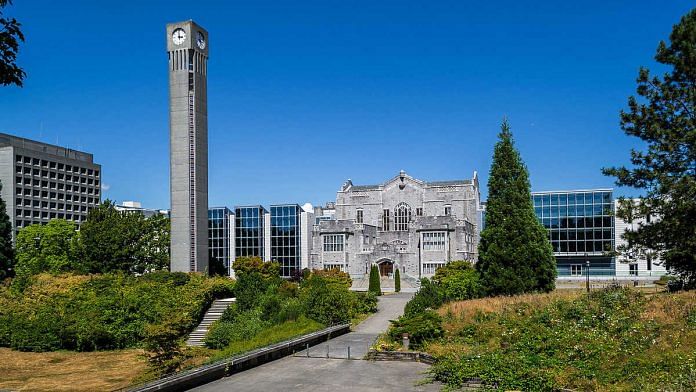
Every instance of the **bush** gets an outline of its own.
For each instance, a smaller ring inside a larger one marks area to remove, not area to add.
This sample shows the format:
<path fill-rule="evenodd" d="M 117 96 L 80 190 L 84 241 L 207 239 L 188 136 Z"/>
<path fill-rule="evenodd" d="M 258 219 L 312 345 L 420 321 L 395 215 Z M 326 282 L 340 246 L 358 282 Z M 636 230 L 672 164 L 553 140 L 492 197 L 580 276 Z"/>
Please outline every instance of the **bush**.
<path fill-rule="evenodd" d="M 444 334 L 441 317 L 435 312 L 430 310 L 409 317 L 403 316 L 392 322 L 392 326 L 388 332 L 390 337 L 394 341 L 400 341 L 404 333 L 408 333 L 410 345 L 415 349 L 419 349 L 428 340 L 436 339 L 442 337 Z"/>
<path fill-rule="evenodd" d="M 290 298 L 283 303 L 281 308 L 274 320 L 278 323 L 282 323 L 287 321 L 298 320 L 303 314 L 303 306 L 299 298 Z"/>
<path fill-rule="evenodd" d="M 143 341 L 143 347 L 148 353 L 148 361 L 151 366 L 159 376 L 170 374 L 179 370 L 183 362 L 189 357 L 181 347 L 180 337 L 185 333 L 181 328 L 185 323 L 178 319 L 171 319 L 161 324 L 151 324 L 146 326 Z"/>
<path fill-rule="evenodd" d="M 469 262 L 463 261 L 454 261 L 438 269 L 433 278 L 433 282 L 440 286 L 443 295 L 446 301 L 459 300 L 466 300 L 480 297 L 482 291 L 478 273 Z"/>
<path fill-rule="evenodd" d="M 325 325 L 332 325 L 350 320 L 354 314 L 352 293 L 343 285 L 331 281 L 327 281 L 324 277 L 314 274 L 304 283 L 300 296 L 305 313 L 308 317 Z"/>
<path fill-rule="evenodd" d="M 352 284 L 352 280 L 348 273 L 344 272 L 337 268 L 333 268 L 325 270 L 315 270 L 311 273 L 321 277 L 329 283 L 333 283 L 342 285 L 346 287 L 346 288 L 350 288 Z"/>
<path fill-rule="evenodd" d="M 182 337 L 195 326 L 214 299 L 221 293 L 229 295 L 235 282 L 225 278 L 208 278 L 192 275 L 186 280 L 180 274 L 160 273 L 138 277 L 116 273 L 90 276 L 41 274 L 30 277 L 26 289 L 22 292 L 0 291 L 0 345 L 26 351 L 49 351 L 61 349 L 84 351 L 136 347 L 143 343 L 147 328 L 176 320 L 178 337 Z"/>
<path fill-rule="evenodd" d="M 253 310 L 244 312 L 238 314 L 233 323 L 218 321 L 214 323 L 206 336 L 205 341 L 206 346 L 210 348 L 217 349 L 225 348 L 233 342 L 247 339 L 254 336 L 262 330 L 272 324 L 267 321 L 262 320 L 260 310 Z"/>
<path fill-rule="evenodd" d="M 440 288 L 433 282 L 424 277 L 421 281 L 421 288 L 405 306 L 404 315 L 408 317 L 414 316 L 420 313 L 422 313 L 429 309 L 436 309 L 444 303 L 445 298 Z"/>
<path fill-rule="evenodd" d="M 354 310 L 355 314 L 365 314 L 377 312 L 377 296 L 373 293 L 368 291 L 364 293 L 354 292 L 356 302 Z"/>
<path fill-rule="evenodd" d="M 234 261 L 233 268 L 235 272 L 236 282 L 235 291 L 237 304 L 242 311 L 250 310 L 258 306 L 261 298 L 260 294 L 265 293 L 269 286 L 278 286 L 282 283 L 279 264 L 275 262 L 264 262 L 258 257 L 241 257 Z"/>

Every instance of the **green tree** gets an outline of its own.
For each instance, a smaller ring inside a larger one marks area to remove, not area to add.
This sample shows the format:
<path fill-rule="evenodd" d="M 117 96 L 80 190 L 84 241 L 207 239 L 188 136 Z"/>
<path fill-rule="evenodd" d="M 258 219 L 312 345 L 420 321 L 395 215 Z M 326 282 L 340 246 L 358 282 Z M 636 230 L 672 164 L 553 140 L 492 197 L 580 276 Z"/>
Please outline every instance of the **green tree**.
<path fill-rule="evenodd" d="M 227 269 L 222 260 L 214 256 L 209 256 L 209 269 L 208 274 L 211 276 L 228 276 Z"/>
<path fill-rule="evenodd" d="M 477 268 L 480 273 L 483 288 L 491 295 L 509 295 L 527 292 L 550 291 L 555 288 L 556 268 L 552 248 L 545 229 L 537 220 L 533 208 L 527 169 L 514 145 L 512 134 L 507 119 L 502 124 L 499 139 L 495 146 L 488 184 L 489 195 L 486 213 L 486 228 L 482 230 Z"/>
<path fill-rule="evenodd" d="M 170 263 L 170 220 L 167 216 L 158 214 L 148 218 L 138 220 L 142 227 L 139 238 L 137 241 L 135 251 L 135 261 L 133 267 L 131 268 L 132 272 L 141 273 L 149 272 L 157 270 L 168 270 Z"/>
<path fill-rule="evenodd" d="M 7 277 L 11 277 L 13 275 L 14 261 L 14 251 L 12 243 L 12 226 L 10 218 L 7 214 L 6 205 L 5 201 L 0 196 L 0 281 Z M 2 183 L 0 183 L 0 192 L 2 189 Z"/>
<path fill-rule="evenodd" d="M 78 261 L 75 256 L 77 237 L 77 226 L 72 222 L 60 219 L 53 219 L 45 225 L 35 224 L 21 229 L 16 238 L 16 271 L 18 276 L 28 276 L 44 272 L 58 273 L 71 271 L 82 272 L 84 267 Z"/>
<path fill-rule="evenodd" d="M 379 272 L 377 265 L 373 265 L 370 270 L 369 281 L 368 291 L 378 296 L 382 295 L 381 290 L 381 286 Z"/>
<path fill-rule="evenodd" d="M 24 42 L 24 36 L 20 29 L 21 25 L 15 18 L 8 18 L 4 17 L 2 10 L 5 6 L 13 4 L 11 0 L 0 0 L 0 83 L 4 86 L 12 84 L 21 87 L 26 74 L 22 69 L 17 66 L 16 59 L 19 48 L 19 42 Z"/>
<path fill-rule="evenodd" d="M 279 286 L 282 280 L 280 277 L 280 265 L 276 262 L 265 262 L 258 257 L 239 257 L 234 261 L 233 266 L 236 281 L 235 288 L 236 303 L 239 310 L 244 311 L 252 309 L 259 305 L 262 295 L 267 291 L 269 286 Z"/>
<path fill-rule="evenodd" d="M 400 272 L 398 268 L 395 271 L 394 279 L 395 281 L 395 292 L 400 292 L 401 290 Z"/>
<path fill-rule="evenodd" d="M 474 268 L 470 262 L 461 260 L 457 261 L 453 261 L 444 266 L 437 269 L 432 281 L 440 286 L 443 293 L 447 300 L 466 300 L 476 298 L 480 295 L 481 289 L 478 272 Z"/>
<path fill-rule="evenodd" d="M 655 215 L 660 218 L 643 224 L 636 230 L 625 233 L 629 248 L 649 248 L 661 254 L 668 269 L 680 275 L 691 288 L 696 286 L 696 8 L 684 16 L 678 24 L 673 27 L 669 43 L 659 42 L 655 59 L 670 70 L 661 77 L 651 75 L 648 69 L 641 67 L 637 80 L 637 94 L 642 98 L 641 103 L 634 95 L 628 98 L 628 110 L 620 113 L 621 127 L 625 134 L 639 138 L 646 150 L 631 149 L 631 167 L 613 167 L 603 169 L 604 174 L 616 177 L 616 184 L 645 190 L 645 195 L 636 203 L 626 200 L 620 202 L 617 215 L 629 221 L 637 217 Z"/>

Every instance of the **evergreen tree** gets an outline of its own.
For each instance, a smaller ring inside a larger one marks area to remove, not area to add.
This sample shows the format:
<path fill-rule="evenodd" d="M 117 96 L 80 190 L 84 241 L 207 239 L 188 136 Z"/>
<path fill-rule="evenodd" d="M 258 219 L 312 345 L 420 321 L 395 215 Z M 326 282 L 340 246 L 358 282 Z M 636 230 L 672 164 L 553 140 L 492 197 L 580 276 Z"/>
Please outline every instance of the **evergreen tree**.
<path fill-rule="evenodd" d="M 395 271 L 394 280 L 395 278 L 395 292 L 400 292 L 401 288 L 400 277 L 400 272 L 398 268 Z"/>
<path fill-rule="evenodd" d="M 490 295 L 510 295 L 527 292 L 549 292 L 555 288 L 556 266 L 551 245 L 546 230 L 536 218 L 532 204 L 528 171 L 515 147 L 509 125 L 506 119 L 502 124 L 499 140 L 496 144 L 488 182 L 489 195 L 486 212 L 486 228 L 482 231 L 479 252 L 479 260 L 476 266 L 480 273 L 483 290 Z"/>
<path fill-rule="evenodd" d="M 378 296 L 382 295 L 381 294 L 381 286 L 379 272 L 377 265 L 373 265 L 370 270 L 369 281 L 368 292 L 371 292 Z"/>
<path fill-rule="evenodd" d="M 5 201 L 0 196 L 0 281 L 7 277 L 11 277 L 13 275 L 14 255 L 14 251 L 12 241 L 12 226 L 10 218 L 7 214 Z M 0 192 L 2 189 L 2 185 L 0 182 Z"/>
<path fill-rule="evenodd" d="M 681 275 L 688 287 L 696 287 L 696 8 L 682 18 L 679 24 L 675 25 L 670 36 L 670 43 L 659 42 L 655 59 L 670 70 L 661 77 L 653 77 L 647 69 L 641 67 L 637 81 L 637 92 L 644 102 L 640 102 L 633 96 L 628 99 L 628 112 L 621 111 L 621 127 L 626 134 L 641 139 L 646 150 L 631 150 L 631 168 L 621 167 L 604 168 L 604 174 L 616 177 L 616 184 L 645 190 L 645 195 L 636 203 L 625 199 L 619 205 L 617 215 L 626 220 L 653 215 L 658 217 L 625 234 L 629 247 L 636 250 L 649 249 L 658 252 L 671 272 Z"/>

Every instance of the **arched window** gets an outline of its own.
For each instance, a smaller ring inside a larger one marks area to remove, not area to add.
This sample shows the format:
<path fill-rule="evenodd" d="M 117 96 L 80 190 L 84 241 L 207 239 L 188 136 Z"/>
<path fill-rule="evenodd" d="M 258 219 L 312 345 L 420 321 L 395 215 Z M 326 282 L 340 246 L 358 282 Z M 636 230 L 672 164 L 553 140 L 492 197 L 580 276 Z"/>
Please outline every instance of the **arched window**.
<path fill-rule="evenodd" d="M 411 219 L 411 209 L 409 205 L 402 202 L 396 206 L 394 211 L 395 227 L 395 231 L 407 231 L 408 229 L 409 223 Z"/>

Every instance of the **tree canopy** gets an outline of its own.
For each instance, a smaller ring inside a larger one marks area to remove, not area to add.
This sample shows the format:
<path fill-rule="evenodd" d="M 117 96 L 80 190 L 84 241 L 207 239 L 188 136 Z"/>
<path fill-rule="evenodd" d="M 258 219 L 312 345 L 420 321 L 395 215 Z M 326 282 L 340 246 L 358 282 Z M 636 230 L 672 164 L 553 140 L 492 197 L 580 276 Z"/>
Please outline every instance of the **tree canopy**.
<path fill-rule="evenodd" d="M 26 74 L 16 63 L 16 59 L 19 48 L 19 43 L 24 41 L 24 36 L 20 28 L 21 24 L 14 18 L 8 18 L 3 15 L 3 8 L 12 4 L 12 0 L 0 0 L 0 83 L 4 86 L 13 84 L 17 86 L 22 87 Z"/>
<path fill-rule="evenodd" d="M 696 70 L 696 8 L 686 15 L 673 27 L 669 43 L 659 42 L 655 58 L 659 63 L 668 67 L 669 71 L 660 76 L 653 76 L 648 69 L 641 67 L 637 80 L 637 93 L 639 97 L 631 96 L 628 100 L 628 110 L 620 113 L 621 127 L 626 135 L 639 138 L 643 142 L 644 150 L 632 149 L 630 155 L 631 166 L 612 167 L 603 169 L 604 174 L 616 177 L 616 185 L 642 189 L 645 193 L 638 201 L 622 200 L 617 211 L 618 216 L 630 222 L 636 218 L 651 216 L 659 217 L 642 224 L 636 230 L 625 233 L 629 248 L 654 250 L 661 255 L 667 268 L 683 277 L 689 286 L 696 287 Z"/>
<path fill-rule="evenodd" d="M 479 260 L 476 266 L 481 275 L 481 286 L 488 295 L 510 295 L 527 292 L 550 291 L 555 288 L 556 267 L 552 249 L 546 230 L 536 218 L 532 203 L 528 171 L 514 145 L 512 134 L 507 119 L 502 124 L 499 140 L 496 144 L 488 184 L 489 194 L 486 211 L 486 226 L 482 232 L 479 250 Z"/>

